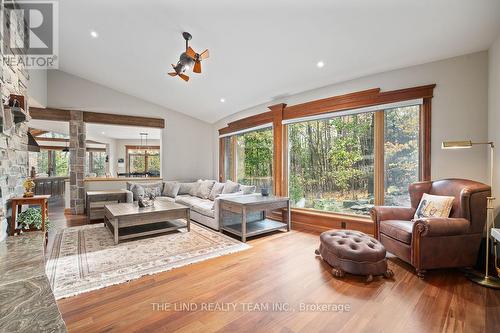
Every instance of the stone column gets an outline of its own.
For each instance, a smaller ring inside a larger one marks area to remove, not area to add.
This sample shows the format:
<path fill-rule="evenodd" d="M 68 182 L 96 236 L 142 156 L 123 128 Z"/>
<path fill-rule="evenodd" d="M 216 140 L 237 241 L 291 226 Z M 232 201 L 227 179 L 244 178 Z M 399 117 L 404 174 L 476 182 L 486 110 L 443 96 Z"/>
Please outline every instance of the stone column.
<path fill-rule="evenodd" d="M 85 203 L 85 187 L 84 183 L 85 169 L 86 139 L 86 126 L 83 120 L 83 112 L 79 111 L 70 111 L 71 115 L 70 122 L 70 172 L 70 203 L 71 211 L 73 215 L 84 213 Z"/>

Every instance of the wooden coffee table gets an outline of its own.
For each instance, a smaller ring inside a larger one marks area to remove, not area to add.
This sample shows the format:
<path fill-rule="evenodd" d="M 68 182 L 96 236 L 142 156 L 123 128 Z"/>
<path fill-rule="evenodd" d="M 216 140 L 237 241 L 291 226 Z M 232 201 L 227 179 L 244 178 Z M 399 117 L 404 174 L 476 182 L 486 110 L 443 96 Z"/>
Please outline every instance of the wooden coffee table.
<path fill-rule="evenodd" d="M 190 208 L 173 202 L 156 201 L 154 206 L 141 208 L 135 203 L 123 203 L 104 205 L 105 222 L 114 236 L 115 245 L 121 240 L 157 234 L 184 228 L 190 231 Z M 186 222 L 179 220 L 183 218 Z"/>

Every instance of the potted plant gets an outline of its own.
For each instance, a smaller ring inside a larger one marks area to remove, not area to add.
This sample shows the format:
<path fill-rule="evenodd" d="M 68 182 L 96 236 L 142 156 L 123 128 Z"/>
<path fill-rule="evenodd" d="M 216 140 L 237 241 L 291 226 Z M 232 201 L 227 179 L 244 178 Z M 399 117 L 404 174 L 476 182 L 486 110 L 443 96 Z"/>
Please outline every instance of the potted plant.
<path fill-rule="evenodd" d="M 31 230 L 29 229 L 41 230 L 42 226 L 42 216 L 41 209 L 32 207 L 22 212 L 18 215 L 16 220 L 18 223 L 20 229 L 25 230 Z M 45 230 L 48 230 L 50 226 L 50 221 L 47 216 L 45 220 Z"/>

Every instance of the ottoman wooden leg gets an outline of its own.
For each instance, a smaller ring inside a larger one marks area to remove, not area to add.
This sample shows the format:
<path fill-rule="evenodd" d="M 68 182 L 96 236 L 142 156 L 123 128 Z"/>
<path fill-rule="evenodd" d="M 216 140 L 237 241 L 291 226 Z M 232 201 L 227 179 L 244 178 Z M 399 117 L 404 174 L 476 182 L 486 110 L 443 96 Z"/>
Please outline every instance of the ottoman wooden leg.
<path fill-rule="evenodd" d="M 390 279 L 394 277 L 394 272 L 390 269 L 386 269 L 388 270 L 384 273 L 384 277 L 388 279 Z"/>

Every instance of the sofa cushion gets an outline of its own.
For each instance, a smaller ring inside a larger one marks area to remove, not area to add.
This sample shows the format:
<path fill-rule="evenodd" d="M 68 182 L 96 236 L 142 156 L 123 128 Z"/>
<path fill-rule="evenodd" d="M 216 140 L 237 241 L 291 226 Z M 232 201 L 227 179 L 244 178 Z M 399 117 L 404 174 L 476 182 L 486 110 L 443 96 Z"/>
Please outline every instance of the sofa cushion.
<path fill-rule="evenodd" d="M 178 195 L 185 195 L 189 194 L 189 193 L 194 185 L 197 183 L 195 182 L 190 182 L 188 183 L 179 183 L 180 187 L 178 193 Z"/>
<path fill-rule="evenodd" d="M 226 194 L 231 193 L 238 192 L 241 185 L 230 180 L 227 180 L 224 187 L 222 194 Z"/>
<path fill-rule="evenodd" d="M 161 197 L 157 197 L 155 200 L 159 202 L 175 202 L 175 199 L 171 197 L 165 196 L 159 196 Z"/>
<path fill-rule="evenodd" d="M 205 216 L 209 217 L 214 218 L 214 202 L 210 200 L 206 199 L 202 199 L 204 200 L 200 202 L 196 202 L 191 208 L 193 210 Z"/>
<path fill-rule="evenodd" d="M 255 192 L 256 190 L 256 186 L 254 185 L 240 185 L 240 189 L 238 189 L 244 193 L 242 194 L 251 194 Z"/>
<path fill-rule="evenodd" d="M 165 196 L 169 197 L 174 198 L 176 197 L 178 193 L 180 188 L 180 184 L 177 182 L 173 181 L 164 182 L 164 183 L 162 195 Z"/>
<path fill-rule="evenodd" d="M 196 204 L 202 202 L 203 202 L 204 199 L 199 198 L 195 196 L 187 195 L 180 195 L 182 196 L 178 196 L 175 198 L 175 202 L 186 206 L 191 208 Z"/>
<path fill-rule="evenodd" d="M 156 196 L 161 196 L 163 188 L 163 183 L 161 182 L 157 182 L 155 183 L 131 183 L 130 187 L 130 191 L 133 193 L 133 197 L 135 201 L 137 201 L 140 194 L 141 195 L 148 196 L 152 193 Z"/>
<path fill-rule="evenodd" d="M 396 220 L 385 220 L 380 223 L 380 232 L 392 238 L 402 242 L 406 244 L 411 244 L 412 230 L 414 222 L 410 221 Z"/>
<path fill-rule="evenodd" d="M 213 187 L 215 183 L 215 180 L 204 180 L 200 182 L 197 193 L 197 196 L 203 199 L 208 199 L 211 193 Z"/>
<path fill-rule="evenodd" d="M 216 182 L 213 186 L 209 196 L 208 199 L 214 201 L 217 196 L 221 194 L 224 188 L 225 183 Z"/>
<path fill-rule="evenodd" d="M 138 197 L 144 196 L 145 192 L 143 187 L 137 184 L 131 184 L 129 188 L 133 195 L 133 200 L 136 201 L 140 198 Z"/>
<path fill-rule="evenodd" d="M 201 179 L 199 180 L 197 180 L 192 186 L 188 194 L 192 196 L 196 196 L 198 195 L 198 191 L 201 185 L 202 181 Z"/>

